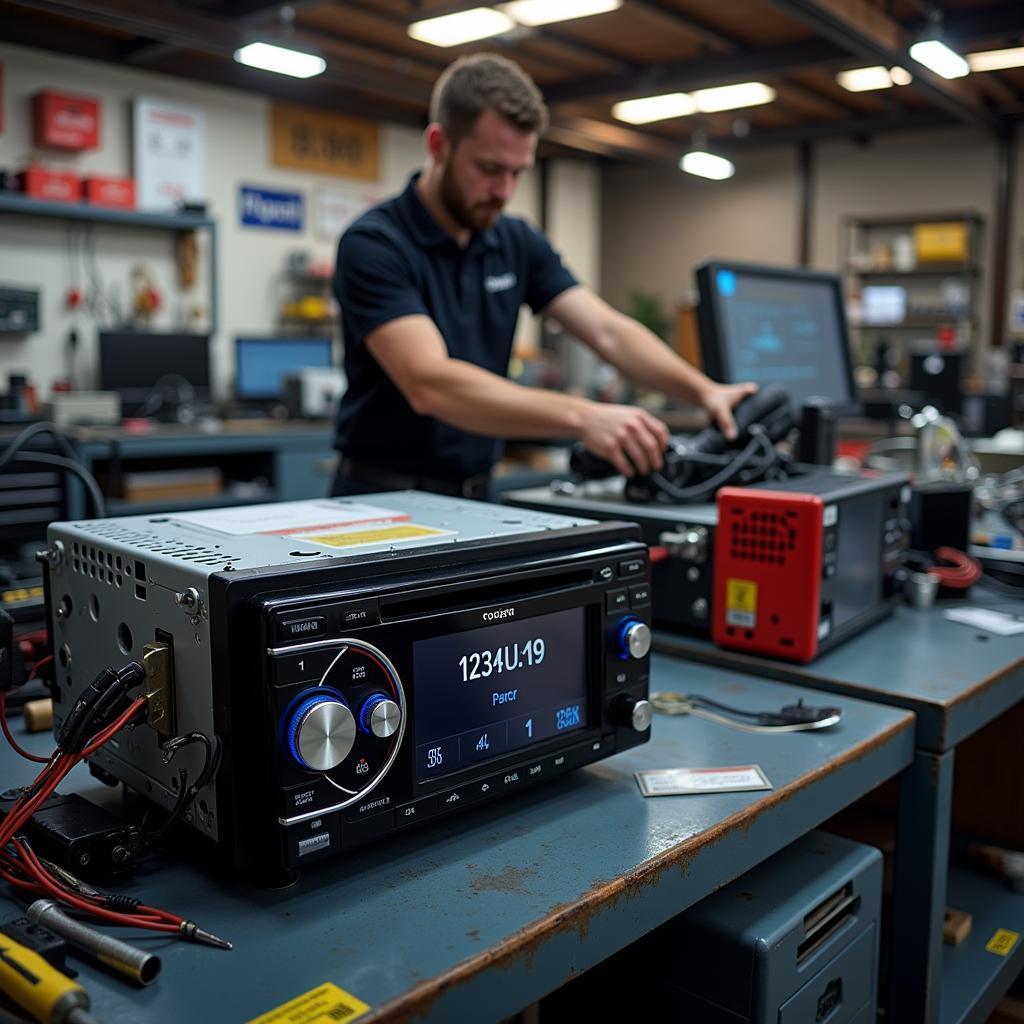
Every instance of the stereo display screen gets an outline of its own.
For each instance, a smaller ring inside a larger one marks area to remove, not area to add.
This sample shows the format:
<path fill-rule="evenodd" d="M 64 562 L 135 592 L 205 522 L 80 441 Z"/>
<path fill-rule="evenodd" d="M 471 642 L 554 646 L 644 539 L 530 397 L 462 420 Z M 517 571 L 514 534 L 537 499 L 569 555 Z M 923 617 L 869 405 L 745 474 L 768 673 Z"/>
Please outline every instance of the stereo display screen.
<path fill-rule="evenodd" d="M 413 646 L 415 705 L 416 779 L 420 781 L 445 775 L 549 738 L 584 728 L 587 720 L 586 654 L 584 608 L 575 608 L 516 621 L 509 619 L 499 624 L 415 642 Z"/>

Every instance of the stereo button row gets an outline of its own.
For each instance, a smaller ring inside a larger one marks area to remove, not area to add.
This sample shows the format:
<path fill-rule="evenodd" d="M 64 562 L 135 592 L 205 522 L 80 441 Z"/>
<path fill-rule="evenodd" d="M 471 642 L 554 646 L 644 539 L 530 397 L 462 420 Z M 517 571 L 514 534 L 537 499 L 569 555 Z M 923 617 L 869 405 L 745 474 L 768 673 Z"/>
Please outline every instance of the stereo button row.
<path fill-rule="evenodd" d="M 568 770 L 602 758 L 614 752 L 614 736 L 607 736 L 568 748 L 560 753 L 524 763 L 467 784 L 399 806 L 395 812 L 395 826 L 401 828 L 420 820 L 514 791 L 531 782 L 538 782 Z"/>
<path fill-rule="evenodd" d="M 276 624 L 276 638 L 278 643 L 290 643 L 307 642 L 340 635 L 356 628 L 380 623 L 378 599 L 366 599 L 328 608 L 320 608 L 307 614 L 286 612 L 286 617 L 278 620 Z"/>

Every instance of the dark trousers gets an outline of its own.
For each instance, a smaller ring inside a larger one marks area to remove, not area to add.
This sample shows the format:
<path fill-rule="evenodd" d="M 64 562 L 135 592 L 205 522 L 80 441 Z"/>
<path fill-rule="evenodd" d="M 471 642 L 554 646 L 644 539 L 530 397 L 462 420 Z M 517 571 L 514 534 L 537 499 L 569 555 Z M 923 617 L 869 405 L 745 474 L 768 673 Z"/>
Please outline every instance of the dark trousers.
<path fill-rule="evenodd" d="M 399 472 L 367 465 L 342 457 L 335 475 L 331 490 L 331 496 L 348 496 L 386 491 L 410 489 L 486 501 L 490 493 L 490 473 L 484 473 L 465 478 L 448 478 Z"/>

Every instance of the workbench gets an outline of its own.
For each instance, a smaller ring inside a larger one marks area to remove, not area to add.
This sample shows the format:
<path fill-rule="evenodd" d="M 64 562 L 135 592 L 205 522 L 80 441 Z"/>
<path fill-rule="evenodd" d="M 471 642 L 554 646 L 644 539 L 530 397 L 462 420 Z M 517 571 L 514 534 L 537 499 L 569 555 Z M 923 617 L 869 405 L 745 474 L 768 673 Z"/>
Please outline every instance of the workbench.
<path fill-rule="evenodd" d="M 107 515 L 115 516 L 322 497 L 329 493 L 334 471 L 333 425 L 324 421 L 294 421 L 259 419 L 213 420 L 189 426 L 153 425 L 138 429 L 121 427 L 69 427 L 68 435 L 83 465 L 100 479 L 107 497 Z M 221 493 L 194 497 L 131 500 L 120 496 L 124 479 L 131 473 L 160 471 L 181 472 L 196 468 L 215 468 L 223 474 Z M 72 478 L 69 482 L 69 519 L 90 515 L 81 483 Z"/>
<path fill-rule="evenodd" d="M 296 886 L 280 891 L 259 890 L 194 862 L 179 860 L 137 874 L 130 890 L 235 942 L 230 953 L 140 933 L 139 944 L 159 951 L 165 965 L 155 984 L 140 991 L 93 967 L 82 968 L 81 982 L 92 992 L 94 1013 L 107 1024 L 136 1024 L 140 1021 L 236 1022 L 248 1020 L 330 981 L 372 1007 L 361 1020 L 495 1021 L 521 1010 L 670 919 L 911 765 L 915 722 L 912 712 L 844 697 L 842 722 L 828 730 L 769 736 L 743 733 L 696 718 L 655 716 L 651 742 L 481 810 L 472 811 L 305 872 Z M 757 710 L 821 698 L 805 688 L 654 656 L 651 689 L 694 692 Z M 775 788 L 763 791 L 643 799 L 632 774 L 641 769 L 727 766 L 758 763 Z M 4 749 L 0 761 L 6 785 L 28 782 L 35 769 Z M 75 788 L 106 802 L 118 798 L 78 768 Z M 49 750 L 49 736 L 28 737 L 37 752 Z"/>
<path fill-rule="evenodd" d="M 956 746 L 1024 700 L 1024 635 L 1002 637 L 945 619 L 946 601 L 924 611 L 898 606 L 894 615 L 803 666 L 718 648 L 709 640 L 660 631 L 655 633 L 655 649 L 706 664 L 767 676 L 805 686 L 912 710 L 917 718 L 914 763 L 901 782 L 897 822 L 891 947 L 894 951 L 893 985 L 888 999 L 890 1019 L 904 1024 L 984 1021 L 1024 966 L 1024 939 L 1019 939 L 1006 955 L 994 955 L 984 947 L 997 928 L 1024 934 L 1024 894 L 1013 892 L 1001 881 L 949 862 Z M 970 912 L 974 918 L 972 935 L 960 946 L 943 946 L 943 916 L 946 905 Z M 1024 615 L 1024 601 L 975 587 L 972 603 L 985 607 Z M 1019 749 L 992 751 L 993 762 L 1016 774 L 1020 761 Z"/>

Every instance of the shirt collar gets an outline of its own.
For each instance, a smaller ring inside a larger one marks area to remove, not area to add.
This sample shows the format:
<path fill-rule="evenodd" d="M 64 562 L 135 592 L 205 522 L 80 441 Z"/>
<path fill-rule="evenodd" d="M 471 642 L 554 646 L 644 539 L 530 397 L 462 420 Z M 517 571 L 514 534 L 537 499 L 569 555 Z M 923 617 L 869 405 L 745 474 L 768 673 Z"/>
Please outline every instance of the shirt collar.
<path fill-rule="evenodd" d="M 417 171 L 410 179 L 404 191 L 399 198 L 399 204 L 407 224 L 416 241 L 424 247 L 432 247 L 454 241 L 435 220 L 423 203 L 416 189 L 416 184 L 421 174 Z M 499 238 L 496 230 L 492 227 L 481 233 L 475 233 L 471 236 L 467 251 L 482 243 L 486 248 L 495 249 L 499 247 Z"/>

